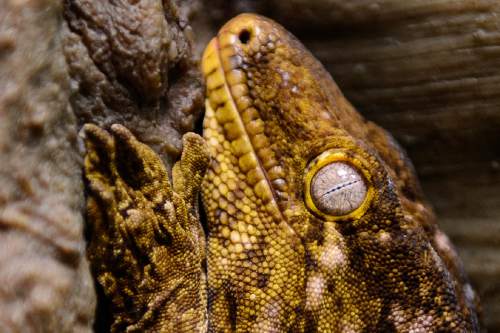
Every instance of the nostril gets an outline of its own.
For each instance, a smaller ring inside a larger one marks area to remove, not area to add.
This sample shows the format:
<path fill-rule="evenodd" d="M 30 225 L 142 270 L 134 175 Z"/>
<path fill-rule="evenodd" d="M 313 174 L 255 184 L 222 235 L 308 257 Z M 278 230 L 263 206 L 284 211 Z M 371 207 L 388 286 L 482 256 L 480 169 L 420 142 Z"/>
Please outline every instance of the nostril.
<path fill-rule="evenodd" d="M 247 44 L 250 39 L 251 35 L 249 30 L 245 29 L 243 29 L 239 34 L 239 39 L 242 44 Z"/>

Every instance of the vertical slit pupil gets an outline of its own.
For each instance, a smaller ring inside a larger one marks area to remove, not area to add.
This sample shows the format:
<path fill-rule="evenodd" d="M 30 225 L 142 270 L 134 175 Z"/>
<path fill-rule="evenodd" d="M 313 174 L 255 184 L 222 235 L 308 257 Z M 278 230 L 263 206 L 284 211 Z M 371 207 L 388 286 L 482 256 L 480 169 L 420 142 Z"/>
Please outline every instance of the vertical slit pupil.
<path fill-rule="evenodd" d="M 239 35 L 239 39 L 241 43 L 246 44 L 247 44 L 250 39 L 251 36 L 249 31 L 247 29 L 243 29 L 240 33 Z"/>

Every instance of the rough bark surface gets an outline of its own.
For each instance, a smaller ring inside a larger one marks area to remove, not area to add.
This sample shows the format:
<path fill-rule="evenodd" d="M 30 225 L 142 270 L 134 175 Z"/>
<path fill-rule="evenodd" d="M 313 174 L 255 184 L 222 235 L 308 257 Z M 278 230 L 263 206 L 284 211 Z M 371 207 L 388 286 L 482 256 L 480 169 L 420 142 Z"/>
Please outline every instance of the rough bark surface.
<path fill-rule="evenodd" d="M 132 4 L 102 1 L 67 1 L 63 2 L 44 0 L 20 1 L 9 0 L 0 3 L 0 184 L 0 307 L 0 331 L 74 332 L 92 330 L 96 302 L 93 283 L 84 254 L 85 250 L 83 218 L 84 196 L 77 133 L 82 124 L 90 121 L 103 127 L 118 123 L 129 126 L 140 139 L 153 147 L 169 166 L 181 150 L 181 134 L 192 129 L 203 105 L 203 91 L 196 61 L 191 52 L 192 32 L 186 19 L 198 8 L 198 1 L 187 1 L 178 6 L 172 1 L 140 1 Z"/>
<path fill-rule="evenodd" d="M 215 9 L 211 11 L 215 27 L 241 11 L 255 11 L 276 19 L 301 39 L 328 69 L 346 96 L 364 116 L 389 130 L 408 151 L 415 165 L 428 198 L 434 206 L 442 226 L 458 248 L 470 276 L 481 295 L 485 318 L 489 331 L 500 331 L 500 144 L 500 70 L 500 3 L 492 0 L 423 0 L 398 1 L 390 0 L 325 0 L 257 1 L 243 0 L 228 2 L 219 0 L 204 3 Z"/>
<path fill-rule="evenodd" d="M 69 30 L 65 43 L 65 53 L 68 63 L 73 94 L 71 100 L 80 125 L 89 122 L 106 128 L 115 123 L 119 123 L 132 130 L 139 140 L 151 146 L 170 165 L 180 152 L 182 134 L 193 129 L 195 121 L 199 116 L 203 106 L 203 94 L 201 78 L 192 50 L 193 33 L 187 19 L 198 7 L 197 1 L 186 1 L 179 5 L 174 1 L 147 0 L 130 3 L 126 2 L 78 0 L 66 0 L 64 14 Z"/>
<path fill-rule="evenodd" d="M 60 34 L 62 23 L 60 17 L 61 5 L 56 1 L 43 0 L 13 1 L 0 1 L 0 268 L 0 332 L 91 332 L 95 302 L 94 289 L 84 253 L 83 222 L 82 216 L 83 200 L 81 173 L 81 159 L 77 151 L 76 121 L 68 102 L 68 82 L 65 62 L 62 54 Z"/>

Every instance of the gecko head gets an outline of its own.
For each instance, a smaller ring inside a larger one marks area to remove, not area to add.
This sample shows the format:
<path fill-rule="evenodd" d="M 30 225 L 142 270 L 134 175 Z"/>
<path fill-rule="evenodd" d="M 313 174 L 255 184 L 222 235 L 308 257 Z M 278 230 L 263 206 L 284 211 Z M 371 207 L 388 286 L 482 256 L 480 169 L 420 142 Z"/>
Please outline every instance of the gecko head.
<path fill-rule="evenodd" d="M 268 197 L 278 205 L 282 214 L 299 234 L 304 235 L 311 224 L 318 225 L 325 221 L 335 221 L 346 226 L 377 227 L 378 223 L 397 223 L 402 214 L 400 198 L 402 192 L 414 199 L 421 195 L 410 164 L 392 139 L 381 129 L 363 119 L 345 98 L 324 68 L 295 37 L 278 24 L 266 18 L 251 14 L 243 14 L 228 22 L 208 45 L 203 56 L 202 65 L 207 87 L 207 104 L 239 159 L 249 160 L 248 171 L 243 164 L 245 177 L 251 183 L 262 180 L 257 174 L 262 175 L 265 182 L 261 187 L 268 187 Z"/>

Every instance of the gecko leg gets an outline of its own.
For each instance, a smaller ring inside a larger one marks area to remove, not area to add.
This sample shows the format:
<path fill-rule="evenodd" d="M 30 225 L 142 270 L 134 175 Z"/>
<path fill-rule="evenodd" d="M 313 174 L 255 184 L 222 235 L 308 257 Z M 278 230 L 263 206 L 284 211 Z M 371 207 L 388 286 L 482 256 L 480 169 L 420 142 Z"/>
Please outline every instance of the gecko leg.
<path fill-rule="evenodd" d="M 183 137 L 184 150 L 173 170 L 173 187 L 170 183 L 167 171 L 160 157 L 150 148 L 137 140 L 131 132 L 121 125 L 112 125 L 110 132 L 88 123 L 82 131 L 87 152 L 84 163 L 85 175 L 87 182 L 87 220 L 89 232 L 89 242 L 87 251 L 94 275 L 109 300 L 112 316 L 111 331 L 202 332 L 207 330 L 205 253 L 204 234 L 198 218 L 197 199 L 201 181 L 209 161 L 208 151 L 202 138 L 190 132 Z"/>

